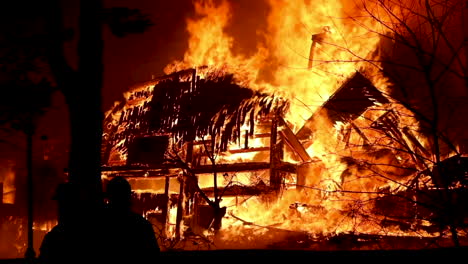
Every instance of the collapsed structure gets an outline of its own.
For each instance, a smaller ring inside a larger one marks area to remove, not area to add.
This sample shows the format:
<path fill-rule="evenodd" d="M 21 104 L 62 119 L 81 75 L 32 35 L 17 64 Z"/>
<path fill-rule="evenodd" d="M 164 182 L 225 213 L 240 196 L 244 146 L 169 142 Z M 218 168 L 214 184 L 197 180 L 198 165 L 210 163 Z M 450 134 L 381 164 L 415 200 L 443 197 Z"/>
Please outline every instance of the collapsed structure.
<path fill-rule="evenodd" d="M 318 5 L 313 1 L 268 1 L 264 24 L 248 34 L 234 34 L 228 27 L 238 25 L 230 21 L 233 15 L 245 15 L 225 1 L 218 3 L 194 2 L 196 17 L 186 19 L 189 46 L 182 60 L 170 63 L 164 70 L 168 75 L 136 87 L 126 94 L 126 100 L 107 113 L 103 143 L 104 179 L 116 176 L 128 177 L 137 195 L 135 202 L 141 213 L 154 222 L 163 241 L 183 241 L 195 236 L 192 246 L 216 240 L 216 248 L 288 248 L 331 249 L 322 246 L 333 244 L 346 249 L 368 247 L 389 248 L 420 248 L 433 245 L 433 239 L 452 237 L 455 245 L 459 244 L 458 238 L 466 239 L 467 211 L 463 206 L 467 200 L 467 179 L 465 135 L 455 136 L 464 127 L 453 121 L 454 131 L 444 127 L 435 105 L 451 101 L 434 99 L 431 73 L 425 72 L 427 65 L 412 66 L 427 59 L 412 60 L 425 52 L 414 54 L 413 42 L 401 41 L 412 27 L 400 27 L 399 13 L 380 2 L 363 1 L 362 5 L 350 6 L 347 1 L 331 1 Z M 412 5 L 399 10 L 409 17 L 421 18 Z M 253 40 L 245 52 L 237 52 L 244 40 Z M 385 245 L 379 244 L 382 237 L 395 239 Z M 312 34 L 312 43 L 305 41 L 306 37 L 322 28 L 322 33 Z"/>
<path fill-rule="evenodd" d="M 284 118 L 289 102 L 274 95 L 256 92 L 236 84 L 233 76 L 221 70 L 201 68 L 180 71 L 138 86 L 127 94 L 127 101 L 117 105 L 106 114 L 103 150 L 103 173 L 106 178 L 118 176 L 128 177 L 136 193 L 135 204 L 139 211 L 156 224 L 160 239 L 178 240 L 191 234 L 202 234 L 205 230 L 221 228 L 223 217 L 229 216 L 246 224 L 248 221 L 226 211 L 226 207 L 238 206 L 254 195 L 268 200 L 280 198 L 285 189 L 293 189 L 302 193 L 331 191 L 322 188 L 325 179 L 337 186 L 334 190 L 353 192 L 352 182 L 364 178 L 372 178 L 369 171 L 390 182 L 408 178 L 412 181 L 409 187 L 399 191 L 402 185 L 393 186 L 383 183 L 373 205 L 374 213 L 385 217 L 378 224 L 401 227 L 407 224 L 408 215 L 421 221 L 436 211 L 418 208 L 425 194 L 415 194 L 414 185 L 420 186 L 424 173 L 417 166 L 428 152 L 417 139 L 417 134 L 411 127 L 400 120 L 402 113 L 396 113 L 395 107 L 363 74 L 356 72 L 307 120 L 302 128 L 295 133 Z M 339 160 L 348 167 L 331 180 L 330 176 L 324 176 L 329 169 L 320 158 L 311 156 L 307 150 L 324 128 L 324 119 L 331 128 L 337 128 L 336 150 L 343 153 Z M 289 203 L 289 210 L 310 210 L 324 207 L 301 202 Z M 457 193 L 455 205 L 459 206 L 466 198 L 466 193 Z M 376 190 L 374 186 L 360 186 L 358 191 L 364 193 Z M 466 185 L 466 171 L 464 176 L 458 176 L 458 180 Z M 466 216 L 462 215 L 458 218 L 463 222 Z M 313 199 L 321 199 L 316 194 Z M 401 147 L 406 151 L 397 151 Z"/>

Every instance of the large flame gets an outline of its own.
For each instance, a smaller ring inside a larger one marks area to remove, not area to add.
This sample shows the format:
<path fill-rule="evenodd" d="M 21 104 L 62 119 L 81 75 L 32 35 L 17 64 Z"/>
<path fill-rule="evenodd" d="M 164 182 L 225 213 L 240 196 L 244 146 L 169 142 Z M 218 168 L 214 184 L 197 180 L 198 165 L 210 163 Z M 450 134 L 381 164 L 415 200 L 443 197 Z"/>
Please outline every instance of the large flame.
<path fill-rule="evenodd" d="M 184 68 L 205 65 L 213 67 L 225 66 L 229 72 L 235 73 L 238 80 L 252 88 L 266 91 L 283 96 L 293 102 L 290 112 L 285 118 L 297 128 L 337 89 L 341 82 L 360 68 L 360 61 L 369 57 L 379 40 L 378 35 L 373 35 L 364 27 L 357 26 L 357 22 L 367 24 L 371 23 L 371 19 L 365 18 L 355 21 L 359 11 L 356 6 L 344 5 L 345 1 L 278 1 L 270 0 L 268 3 L 270 10 L 267 20 L 267 27 L 256 30 L 259 38 L 256 42 L 255 53 L 247 55 L 233 53 L 233 37 L 224 32 L 232 16 L 228 1 L 222 1 L 218 5 L 213 1 L 195 1 L 196 19 L 187 19 L 187 29 L 190 34 L 189 47 L 182 61 L 177 61 L 166 67 L 166 73 Z M 310 57 L 310 51 L 312 44 L 312 34 L 323 36 L 319 41 L 315 39 L 314 56 Z M 312 61 L 312 68 L 308 67 L 310 58 Z M 354 19 L 349 18 L 353 14 Z"/>
<path fill-rule="evenodd" d="M 378 3 L 335 0 L 292 1 L 268 0 L 269 11 L 266 27 L 257 29 L 258 38 L 254 52 L 246 55 L 233 52 L 234 40 L 225 30 L 234 15 L 228 1 L 195 1 L 196 18 L 187 19 L 187 29 L 190 34 L 189 47 L 182 61 L 177 61 L 166 67 L 166 73 L 183 68 L 204 65 L 211 67 L 225 67 L 227 71 L 234 73 L 237 81 L 251 88 L 283 96 L 292 102 L 289 112 L 285 117 L 295 131 L 342 85 L 344 81 L 358 70 L 365 70 L 367 76 L 378 89 L 386 93 L 388 89 L 388 81 L 378 72 L 380 65 L 373 62 L 377 45 L 380 41 L 379 34 L 388 29 L 381 25 L 388 19 Z M 344 124 L 333 124 L 324 116 L 317 119 L 313 144 L 307 150 L 310 156 L 318 157 L 325 169 L 312 172 L 321 174 L 311 176 L 317 178 L 307 191 L 286 190 L 279 199 L 266 202 L 259 198 L 249 199 L 231 211 L 232 217 L 224 223 L 229 227 L 222 230 L 226 240 L 247 232 L 245 223 L 238 222 L 238 218 L 258 225 L 283 229 L 325 234 L 347 232 L 363 232 L 414 235 L 410 232 L 399 232 L 382 228 L 377 219 L 366 218 L 372 200 L 377 197 L 376 191 L 381 186 L 390 185 L 396 188 L 400 186 L 386 176 L 394 167 L 383 165 L 375 165 L 364 171 L 343 162 L 341 157 L 348 156 L 363 162 L 367 161 L 367 154 L 352 147 L 343 145 L 338 132 L 343 129 Z M 370 122 L 395 106 L 378 106 L 354 122 L 363 127 L 370 127 Z M 400 126 L 407 125 L 415 130 L 418 124 L 412 115 L 403 115 Z M 377 164 L 388 164 L 392 162 L 387 155 L 373 161 Z M 362 146 L 362 139 L 352 135 L 349 142 L 355 146 Z M 237 160 L 253 160 L 250 152 Z M 373 141 L 374 146 L 384 146 L 389 143 Z M 343 180 L 344 171 L 350 176 Z M 373 139 L 382 139 L 381 135 L 376 135 Z M 379 17 L 379 22 L 369 14 Z M 369 130 L 370 136 L 377 132 Z M 406 110 L 396 109 L 401 112 Z"/>
<path fill-rule="evenodd" d="M 405 172 L 399 167 L 414 162 L 415 157 L 404 153 L 417 152 L 417 148 L 430 149 L 430 143 L 418 134 L 419 124 L 413 113 L 394 100 L 385 105 L 377 103 L 368 109 L 358 118 L 347 124 L 329 120 L 326 114 L 317 110 L 357 71 L 364 73 L 374 86 L 384 94 L 390 94 L 390 81 L 382 75 L 377 47 L 388 30 L 398 32 L 398 16 L 404 17 L 412 10 L 403 5 L 395 6 L 392 15 L 380 1 L 312 0 L 287 1 L 283 0 L 266 0 L 268 14 L 255 30 L 257 38 L 248 53 L 235 52 L 236 36 L 229 34 L 227 29 L 236 15 L 229 1 L 194 1 L 196 17 L 187 19 L 187 30 L 189 34 L 189 47 L 182 60 L 170 63 L 164 70 L 167 74 L 189 68 L 204 67 L 196 73 L 203 77 L 204 69 L 216 69 L 234 74 L 234 80 L 239 84 L 288 99 L 292 103 L 284 118 L 296 134 L 306 121 L 316 112 L 313 141 L 306 150 L 311 157 L 320 161 L 300 165 L 310 179 L 302 189 L 296 188 L 297 181 L 286 181 L 291 188 L 285 188 L 279 197 L 260 196 L 235 198 L 223 197 L 222 205 L 228 206 L 228 213 L 224 220 L 218 243 L 227 247 L 238 246 L 241 239 L 244 246 L 251 247 L 265 246 L 256 237 L 260 238 L 271 230 L 307 232 L 313 236 L 353 232 L 405 236 L 436 236 L 441 234 L 417 230 L 404 232 L 395 226 L 385 227 L 381 225 L 382 218 L 372 213 L 373 201 L 381 195 L 380 188 L 395 190 L 404 186 L 394 177 L 404 178 Z M 403 155 L 390 147 L 392 138 L 373 127 L 373 121 L 392 111 L 399 113 L 395 129 L 409 132 L 401 134 L 399 149 L 404 148 Z M 216 162 L 225 163 L 252 161 L 264 161 L 269 157 L 256 153 L 234 152 L 240 146 L 233 144 L 228 147 L 234 154 L 228 152 L 221 155 Z M 249 147 L 258 147 L 269 145 L 269 138 L 254 138 Z M 199 180 L 201 188 L 212 186 L 212 175 L 202 175 Z M 373 145 L 372 151 L 385 154 L 373 155 L 363 148 L 366 144 Z M 239 182 L 247 184 L 250 176 L 238 174 Z M 430 167 L 423 160 L 420 170 Z M 218 175 L 218 183 L 223 182 L 225 175 Z M 150 85 L 139 89 L 146 91 L 151 90 Z M 343 131 L 348 131 L 345 143 Z M 263 174 L 260 180 L 267 181 Z"/>

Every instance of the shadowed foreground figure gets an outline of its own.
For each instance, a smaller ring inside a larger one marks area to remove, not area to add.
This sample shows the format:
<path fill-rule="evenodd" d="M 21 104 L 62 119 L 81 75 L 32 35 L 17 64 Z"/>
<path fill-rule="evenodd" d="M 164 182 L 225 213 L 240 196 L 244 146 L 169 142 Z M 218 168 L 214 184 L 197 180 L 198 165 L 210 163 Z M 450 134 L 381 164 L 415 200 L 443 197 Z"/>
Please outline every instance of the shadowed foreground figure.
<path fill-rule="evenodd" d="M 127 180 L 121 177 L 116 177 L 109 181 L 107 185 L 107 192 L 108 206 L 106 209 L 106 225 L 107 235 L 106 239 L 107 243 L 106 248 L 108 251 L 109 263 L 155 263 L 157 262 L 160 251 L 151 223 L 142 216 L 131 211 L 131 187 Z"/>
<path fill-rule="evenodd" d="M 80 193 L 77 187 L 70 183 L 63 183 L 58 185 L 56 192 L 53 199 L 57 200 L 58 210 L 58 224 L 49 232 L 45 236 L 40 247 L 40 252 L 38 262 L 42 264 L 57 263 L 83 263 L 102 260 L 102 245 L 103 243 L 101 229 L 102 223 L 99 218 L 84 214 L 86 211 L 79 199 Z"/>
<path fill-rule="evenodd" d="M 68 262 L 69 258 L 74 254 L 73 252 L 76 247 L 77 237 L 76 231 L 74 230 L 77 224 L 77 219 L 74 214 L 78 203 L 76 198 L 79 192 L 68 183 L 58 185 L 56 193 L 53 199 L 57 200 L 58 212 L 58 224 L 49 232 L 45 236 L 42 242 L 40 249 L 39 262 L 44 264 L 51 263 L 59 263 Z"/>

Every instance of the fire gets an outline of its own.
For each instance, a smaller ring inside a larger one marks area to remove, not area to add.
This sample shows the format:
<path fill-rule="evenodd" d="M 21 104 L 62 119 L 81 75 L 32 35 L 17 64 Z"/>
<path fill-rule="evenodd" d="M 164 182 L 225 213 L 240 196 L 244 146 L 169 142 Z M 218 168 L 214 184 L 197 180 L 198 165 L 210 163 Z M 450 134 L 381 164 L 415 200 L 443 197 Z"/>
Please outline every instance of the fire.
<path fill-rule="evenodd" d="M 430 168 L 434 162 L 429 151 L 433 146 L 421 132 L 421 125 L 416 115 L 400 102 L 390 97 L 392 82 L 382 74 L 382 66 L 379 62 L 381 38 L 389 29 L 399 33 L 398 15 L 404 17 L 412 10 L 403 5 L 394 7 L 393 18 L 380 1 L 309 0 L 299 1 L 269 0 L 265 26 L 256 29 L 257 39 L 248 54 L 234 52 L 236 36 L 228 35 L 227 30 L 235 14 L 229 1 L 194 1 L 196 17 L 187 19 L 187 30 L 190 34 L 189 47 L 182 60 L 173 62 L 164 69 L 169 74 L 187 69 L 196 69 L 197 75 L 205 79 L 211 72 L 232 73 L 236 84 L 287 99 L 291 104 L 283 119 L 296 136 L 305 123 L 311 131 L 308 141 L 303 146 L 311 159 L 302 163 L 287 153 L 284 160 L 296 164 L 306 180 L 286 178 L 280 194 L 267 194 L 250 197 L 243 195 L 222 198 L 221 205 L 228 207 L 222 228 L 215 238 L 217 246 L 224 247 L 240 247 L 264 247 L 260 240 L 271 242 L 286 237 L 288 232 L 303 232 L 313 238 L 351 233 L 382 235 L 428 237 L 442 236 L 441 232 L 415 229 L 403 230 L 396 225 L 383 226 L 386 217 L 375 213 L 374 202 L 384 194 L 409 189 L 407 182 L 410 174 Z M 356 117 L 332 120 L 327 109 L 321 107 L 357 73 L 361 74 L 381 93 L 384 100 L 375 100 Z M 262 153 L 271 143 L 269 137 L 256 137 L 251 135 L 250 139 L 242 138 L 228 146 L 228 151 L 215 157 L 216 163 L 268 162 L 269 156 Z M 232 180 L 241 185 L 252 183 L 252 178 L 268 185 L 269 177 L 261 173 L 254 177 L 248 173 L 217 173 L 216 178 L 217 186 L 225 188 Z M 131 106 L 139 105 L 142 111 L 146 111 L 143 101 L 129 97 L 139 92 L 151 92 L 152 83 L 130 91 L 127 99 Z M 213 174 L 199 173 L 197 177 L 200 189 L 213 187 Z M 251 123 L 247 119 L 241 130 L 247 132 Z M 172 226 L 176 221 L 174 207 L 170 213 Z M 197 144 L 195 152 L 204 152 L 205 145 Z M 425 219 L 417 219 L 419 226 L 426 226 Z M 206 157 L 203 165 L 210 165 L 211 160 Z M 115 114 L 114 120 L 118 120 L 123 111 Z M 313 123 L 307 124 L 313 114 Z M 249 148 L 259 150 L 248 152 Z"/>
<path fill-rule="evenodd" d="M 228 72 L 234 72 L 241 82 L 255 89 L 281 95 L 293 102 L 289 113 L 284 117 L 297 129 L 301 127 L 306 119 L 335 92 L 345 79 L 360 69 L 365 68 L 373 84 L 385 93 L 388 89 L 388 81 L 378 72 L 379 64 L 369 68 L 365 66 L 366 60 L 371 61 L 380 39 L 378 34 L 386 30 L 378 26 L 376 20 L 363 11 L 363 5 L 351 4 L 347 1 L 279 1 L 269 0 L 268 27 L 261 31 L 262 36 L 257 43 L 256 52 L 249 57 L 232 54 L 233 38 L 223 31 L 232 16 L 227 0 L 218 5 L 211 1 L 195 2 L 195 10 L 200 19 L 189 19 L 187 28 L 190 34 L 189 47 L 182 62 L 173 63 L 182 67 L 202 65 L 215 66 L 226 65 Z M 365 172 L 353 168 L 343 162 L 341 157 L 348 156 L 364 161 L 368 161 L 365 153 L 356 152 L 356 148 L 343 146 L 339 133 L 346 125 L 342 124 L 334 125 L 324 116 L 317 119 L 313 142 L 306 151 L 312 156 L 320 158 L 326 169 L 319 175 L 312 175 L 316 180 L 309 191 L 286 190 L 276 202 L 266 203 L 253 198 L 231 211 L 236 216 L 259 225 L 280 227 L 289 230 L 306 230 L 312 233 L 368 232 L 372 233 L 391 232 L 372 222 L 357 214 L 352 216 L 346 215 L 351 207 L 356 207 L 356 212 L 363 213 L 370 205 L 358 201 L 375 199 L 377 188 L 386 184 L 398 186 L 391 180 L 381 177 L 372 177 L 371 171 L 384 175 L 395 168 L 384 165 L 377 165 Z M 399 127 L 407 126 L 413 131 L 417 131 L 418 121 L 402 107 L 394 102 L 388 106 L 377 105 L 355 121 L 357 126 L 370 127 L 370 120 L 374 120 L 391 108 L 400 114 Z M 376 3 L 368 3 L 364 6 L 383 20 L 388 19 Z M 224 230 L 225 234 L 236 233 L 236 220 Z M 356 134 L 349 139 L 350 145 L 363 146 Z M 388 155 L 375 162 L 379 164 L 391 164 Z M 382 137 L 374 131 L 367 131 L 374 140 Z M 375 146 L 384 146 L 390 142 L 370 142 Z M 351 176 L 344 181 L 342 174 L 346 169 Z M 245 160 L 254 160 L 250 153 L 242 155 Z M 287 209 L 293 204 L 303 204 L 293 210 Z M 411 235 L 410 232 L 395 232 L 400 235 Z M 236 160 L 235 155 L 228 155 L 229 158 Z M 336 192 L 340 188 L 349 192 Z M 175 69 L 172 64 L 167 71 Z M 426 141 L 419 139 L 425 145 Z"/>
<path fill-rule="evenodd" d="M 189 50 L 185 53 L 183 61 L 176 61 L 166 67 L 165 72 L 170 73 L 188 68 L 196 68 L 200 66 L 204 66 L 220 68 L 224 66 L 228 71 L 238 73 L 239 82 L 249 81 L 250 83 L 255 77 L 255 72 L 250 72 L 250 70 L 259 67 L 259 60 L 256 56 L 249 58 L 245 58 L 242 56 L 236 56 L 232 54 L 231 50 L 233 43 L 233 38 L 224 33 L 224 29 L 227 25 L 231 17 L 230 11 L 230 7 L 227 1 L 222 1 L 220 5 L 215 5 L 214 1 L 198 1 L 194 3 L 196 14 L 202 17 L 199 19 L 187 19 L 187 30 L 190 34 L 189 41 Z"/>
<path fill-rule="evenodd" d="M 225 66 L 229 72 L 234 73 L 239 82 L 255 89 L 280 95 L 294 102 L 286 119 L 299 128 L 303 123 L 336 89 L 342 81 L 359 69 L 361 59 L 369 57 L 379 40 L 377 33 L 372 36 L 366 28 L 356 26 L 357 21 L 350 20 L 349 15 L 359 16 L 358 7 L 343 4 L 348 1 L 278 1 L 268 0 L 270 9 L 267 28 L 258 30 L 259 37 L 254 55 L 246 56 L 232 54 L 233 38 L 224 31 L 232 16 L 228 1 L 222 1 L 218 6 L 212 1 L 195 1 L 195 10 L 200 19 L 187 19 L 187 29 L 190 34 L 189 47 L 182 61 L 177 61 L 167 66 L 165 71 L 168 73 L 185 68 L 206 65 L 213 67 Z M 312 35 L 323 33 L 326 28 L 326 36 L 315 48 L 312 68 L 308 69 L 311 40 Z M 371 23 L 364 20 L 359 23 Z"/>

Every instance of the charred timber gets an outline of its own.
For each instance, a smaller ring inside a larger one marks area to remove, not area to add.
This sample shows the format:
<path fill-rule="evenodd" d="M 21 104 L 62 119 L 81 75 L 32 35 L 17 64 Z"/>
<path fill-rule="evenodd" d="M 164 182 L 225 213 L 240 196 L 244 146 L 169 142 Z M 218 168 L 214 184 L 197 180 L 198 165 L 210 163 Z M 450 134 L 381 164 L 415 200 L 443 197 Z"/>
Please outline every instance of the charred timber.
<path fill-rule="evenodd" d="M 113 176 L 118 176 L 130 178 L 133 177 L 137 178 L 144 177 L 149 177 L 147 178 L 156 177 L 163 177 L 168 176 L 175 177 L 179 174 L 180 168 L 174 164 L 166 165 L 168 164 L 161 164 L 159 165 L 143 166 L 139 165 L 125 166 L 105 166 L 101 168 L 102 172 L 108 175 Z"/>
<path fill-rule="evenodd" d="M 114 172 L 120 176 L 137 177 L 163 177 L 169 174 L 177 175 L 176 170 L 181 168 L 174 164 L 160 164 L 162 165 L 142 166 L 122 166 L 102 167 L 102 171 L 107 172 Z M 217 164 L 215 168 L 211 165 L 203 165 L 195 167 L 192 171 L 196 174 L 219 172 L 227 172 L 250 171 L 265 170 L 270 168 L 270 162 L 246 162 L 244 163 L 222 164 Z M 286 162 L 279 162 L 275 167 L 276 170 L 292 173 L 296 173 L 297 169 L 297 165 Z"/>
<path fill-rule="evenodd" d="M 234 149 L 228 150 L 229 152 L 234 154 L 235 153 L 244 153 L 255 152 L 266 151 L 270 150 L 270 147 L 256 147 L 258 148 L 251 147 L 253 148 L 238 149 Z"/>
<path fill-rule="evenodd" d="M 246 163 L 222 164 L 216 165 L 216 172 L 228 172 L 249 171 L 264 170 L 270 168 L 270 162 L 248 162 Z M 286 172 L 295 173 L 297 169 L 295 164 L 283 162 L 276 165 L 275 169 Z M 198 174 L 205 173 L 211 173 L 215 171 L 212 165 L 202 165 L 194 168 L 194 173 Z"/>
<path fill-rule="evenodd" d="M 175 164 L 158 164 L 156 165 L 133 165 L 113 166 L 103 166 L 102 165 L 101 170 L 106 172 L 106 171 L 110 172 L 115 171 L 142 171 L 155 170 L 159 170 L 163 173 L 169 172 L 170 169 L 175 169 L 179 168 L 179 166 Z"/>
<path fill-rule="evenodd" d="M 257 186 L 245 186 L 233 185 L 235 186 L 223 187 L 218 188 L 218 192 L 222 193 L 224 197 L 225 196 L 234 196 L 245 195 L 250 196 L 259 195 L 274 191 L 275 190 L 265 185 Z M 207 196 L 213 196 L 214 194 L 214 188 L 204 188 L 203 191 Z"/>
<path fill-rule="evenodd" d="M 293 151 L 297 153 L 303 162 L 312 160 L 303 146 L 286 123 L 283 118 L 279 118 L 280 122 L 280 126 L 281 125 L 283 129 L 279 131 L 279 132 L 285 140 L 287 144 Z"/>
<path fill-rule="evenodd" d="M 212 173 L 216 171 L 217 172 L 228 172 L 249 171 L 253 171 L 269 169 L 270 167 L 270 163 L 266 162 L 249 162 L 245 163 L 223 164 L 217 164 L 214 168 L 213 165 L 204 165 L 198 166 L 193 169 L 194 174 Z"/>
<path fill-rule="evenodd" d="M 313 114 L 306 122 L 304 126 L 297 132 L 296 136 L 300 141 L 308 139 L 313 133 L 313 128 L 314 124 L 319 117 L 323 112 L 332 123 L 340 122 L 344 122 L 346 123 L 353 120 L 359 116 L 368 108 L 377 102 L 382 104 L 389 103 L 388 99 L 365 77 L 361 73 L 357 72 L 345 82 L 321 107 L 318 111 Z"/>

